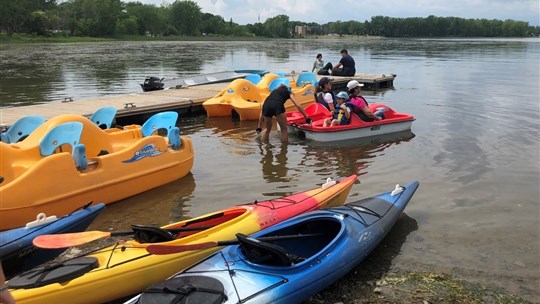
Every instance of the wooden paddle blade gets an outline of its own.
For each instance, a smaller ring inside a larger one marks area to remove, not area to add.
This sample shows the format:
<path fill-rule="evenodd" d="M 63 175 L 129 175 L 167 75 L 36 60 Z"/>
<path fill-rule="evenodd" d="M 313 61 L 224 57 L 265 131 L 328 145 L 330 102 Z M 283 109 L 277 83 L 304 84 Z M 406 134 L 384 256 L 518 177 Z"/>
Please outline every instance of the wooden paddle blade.
<path fill-rule="evenodd" d="M 150 254 L 159 255 L 164 255 L 178 253 L 188 251 L 201 250 L 220 246 L 219 245 L 218 242 L 212 241 L 214 242 L 208 242 L 195 244 L 181 245 L 161 245 L 157 244 L 153 245 L 149 245 L 145 248 Z"/>
<path fill-rule="evenodd" d="M 97 231 L 86 231 L 84 232 L 75 233 L 57 234 L 53 234 L 37 236 L 33 241 L 34 246 L 41 248 L 52 249 L 64 248 L 69 247 L 81 245 L 96 240 L 103 238 L 111 237 L 111 232 Z"/>

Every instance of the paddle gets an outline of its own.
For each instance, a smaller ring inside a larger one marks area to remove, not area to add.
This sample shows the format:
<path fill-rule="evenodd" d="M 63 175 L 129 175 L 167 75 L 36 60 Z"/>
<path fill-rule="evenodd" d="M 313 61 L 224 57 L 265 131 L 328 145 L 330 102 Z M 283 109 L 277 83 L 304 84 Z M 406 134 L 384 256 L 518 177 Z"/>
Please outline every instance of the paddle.
<path fill-rule="evenodd" d="M 196 244 L 178 245 L 157 244 L 149 245 L 146 248 L 147 252 L 157 255 L 162 255 L 173 254 L 188 251 L 200 250 L 217 247 L 224 246 L 239 244 L 239 240 L 227 240 L 225 241 L 214 241 Z M 269 241 L 273 241 L 290 239 L 308 237 L 327 235 L 326 233 L 316 233 L 312 234 L 302 234 L 292 235 L 274 236 L 262 237 L 256 238 L 256 240 L 268 242 Z"/>
<path fill-rule="evenodd" d="M 38 236 L 33 240 L 33 245 L 40 248 L 53 249 L 63 248 L 81 245 L 103 238 L 106 238 L 114 236 L 120 236 L 133 235 L 137 232 L 134 230 L 142 228 L 135 226 L 133 231 L 120 231 L 116 232 L 94 231 L 88 231 L 76 233 L 56 234 L 49 234 Z M 148 226 L 143 228 L 149 228 L 157 231 L 161 230 L 165 233 L 175 233 L 189 231 L 198 231 L 210 228 L 212 226 L 184 227 L 173 229 L 164 229 L 157 227 L 152 227 Z"/>

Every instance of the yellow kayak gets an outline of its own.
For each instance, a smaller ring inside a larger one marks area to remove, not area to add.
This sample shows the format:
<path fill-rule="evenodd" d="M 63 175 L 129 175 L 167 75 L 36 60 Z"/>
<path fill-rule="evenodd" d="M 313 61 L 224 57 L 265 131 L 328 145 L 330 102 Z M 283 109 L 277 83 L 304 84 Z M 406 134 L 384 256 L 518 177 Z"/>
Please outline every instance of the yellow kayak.
<path fill-rule="evenodd" d="M 145 191 L 175 180 L 187 175 L 193 166 L 194 152 L 191 140 L 184 136 L 180 137 L 178 129 L 175 125 L 179 114 L 175 112 L 163 112 L 154 115 L 142 125 L 129 125 L 121 129 L 113 128 L 103 130 L 86 117 L 78 115 L 67 114 L 54 117 L 38 127 L 22 142 L 8 144 L 0 141 L 0 176 L 4 177 L 0 185 L 0 231 L 21 226 L 30 221 L 39 213 L 53 214 L 61 216 L 69 213 L 82 202 L 94 201 L 108 204 Z M 167 130 L 167 136 L 160 136 L 159 130 Z"/>
<path fill-rule="evenodd" d="M 44 272 L 37 269 L 32 272 L 11 279 L 8 284 L 18 304 L 29 303 L 93 303 L 102 303 L 139 293 L 152 284 L 162 281 L 180 270 L 191 265 L 219 249 L 215 247 L 202 250 L 189 251 L 165 255 L 150 255 L 144 247 L 157 243 L 144 243 L 130 239 L 130 240 L 66 262 Z M 171 240 L 159 242 L 156 244 L 167 245 L 186 245 L 234 239 L 236 233 L 250 234 L 274 225 L 294 216 L 313 210 L 340 205 L 344 203 L 357 176 L 353 175 L 338 182 L 330 182 L 311 190 L 275 199 L 239 205 L 192 219 L 160 227 L 167 230 L 182 228 L 187 230 L 180 232 Z M 196 231 L 197 227 L 205 230 Z M 146 235 L 146 239 L 154 238 Z"/>

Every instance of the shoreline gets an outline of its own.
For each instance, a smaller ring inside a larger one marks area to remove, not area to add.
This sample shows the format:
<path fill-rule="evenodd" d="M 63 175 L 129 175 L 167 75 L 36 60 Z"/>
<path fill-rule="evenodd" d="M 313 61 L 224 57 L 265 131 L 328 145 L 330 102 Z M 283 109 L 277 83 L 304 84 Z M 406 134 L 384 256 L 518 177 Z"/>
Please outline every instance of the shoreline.
<path fill-rule="evenodd" d="M 301 304 L 396 304 L 400 303 L 447 304 L 497 303 L 502 304 L 530 304 L 537 303 L 532 300 L 522 297 L 494 284 L 482 283 L 470 279 L 466 280 L 454 275 L 443 272 L 413 271 L 392 267 L 392 261 L 400 252 L 402 243 L 407 234 L 406 226 L 410 224 L 409 218 L 405 213 L 376 248 L 358 265 L 354 269 L 334 283 L 305 301 Z M 46 264 L 49 265 L 85 254 L 104 247 L 110 246 L 123 239 L 120 237 L 113 237 L 106 239 L 102 239 L 92 243 L 70 248 L 54 260 Z M 108 302 L 108 304 L 120 304 L 132 298 L 134 295 Z"/>

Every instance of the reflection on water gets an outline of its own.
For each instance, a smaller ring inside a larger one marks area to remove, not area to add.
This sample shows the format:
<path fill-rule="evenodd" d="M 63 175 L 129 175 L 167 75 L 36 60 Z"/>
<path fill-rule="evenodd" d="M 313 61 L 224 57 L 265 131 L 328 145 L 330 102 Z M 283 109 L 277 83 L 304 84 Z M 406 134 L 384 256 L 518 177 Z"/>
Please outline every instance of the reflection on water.
<path fill-rule="evenodd" d="M 122 230 L 129 229 L 131 224 L 157 225 L 160 226 L 169 223 L 178 221 L 186 218 L 190 218 L 190 202 L 193 198 L 193 193 L 196 188 L 196 184 L 192 174 L 189 174 L 180 179 L 142 193 L 138 195 L 108 205 L 103 213 L 98 217 L 89 230 L 93 229 L 109 229 Z"/>
<path fill-rule="evenodd" d="M 188 74 L 250 68 L 284 72 L 310 70 L 316 53 L 322 53 L 326 60 L 335 63 L 340 59 L 339 50 L 345 47 L 355 59 L 359 73 L 395 73 L 394 89 L 369 95 L 367 101 L 387 104 L 399 112 L 412 113 L 416 119 L 410 133 L 398 138 L 374 138 L 332 143 L 317 143 L 290 136 L 288 145 L 281 146 L 279 132 L 273 131 L 268 143 L 261 143 L 255 131 L 256 121 L 233 122 L 228 118 L 180 117 L 181 134 L 191 136 L 195 151 L 195 162 L 191 175 L 181 180 L 109 206 L 95 224 L 96 229 L 128 227 L 130 223 L 161 224 L 214 211 L 236 204 L 272 198 L 306 190 L 323 183 L 327 177 L 340 178 L 354 173 L 360 175 L 359 182 L 351 190 L 349 201 L 386 191 L 390 186 L 416 179 L 422 184 L 406 210 L 415 220 L 416 226 L 393 259 L 391 267 L 423 271 L 428 270 L 441 271 L 499 286 L 530 299 L 540 298 L 540 263 L 538 259 L 540 244 L 540 145 L 540 109 L 538 103 L 540 92 L 540 39 L 340 39 L 203 42 L 126 42 L 79 44 L 2 45 L 0 52 L 0 101 L 2 105 L 54 101 L 70 95 L 78 99 L 140 91 L 139 83 L 150 75 L 172 78 Z"/>
<path fill-rule="evenodd" d="M 306 144 L 303 159 L 300 165 L 305 166 L 311 166 L 317 168 L 317 172 L 329 175 L 337 172 L 337 176 L 348 176 L 353 174 L 360 175 L 366 174 L 369 166 L 384 150 L 390 147 L 411 141 L 415 135 L 410 129 L 405 131 L 351 140 L 330 142 L 325 142 L 307 141 Z"/>
<path fill-rule="evenodd" d="M 280 182 L 288 182 L 291 180 L 288 176 L 287 158 L 288 144 L 283 144 L 276 146 L 269 144 L 259 145 L 260 153 L 262 157 L 260 162 L 264 179 L 269 182 L 279 181 Z"/>

